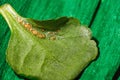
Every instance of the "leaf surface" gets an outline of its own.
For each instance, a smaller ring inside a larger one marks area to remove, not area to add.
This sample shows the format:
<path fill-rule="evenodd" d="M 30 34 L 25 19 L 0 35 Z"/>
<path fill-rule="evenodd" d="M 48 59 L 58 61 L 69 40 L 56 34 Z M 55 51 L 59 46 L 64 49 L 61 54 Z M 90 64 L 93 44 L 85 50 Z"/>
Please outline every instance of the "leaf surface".
<path fill-rule="evenodd" d="M 1 9 L 1 13 L 8 23 L 9 26 L 11 30 L 11 35 L 6 53 L 6 57 L 7 61 L 12 68 L 18 75 L 26 77 L 30 79 L 45 80 L 73 80 L 90 62 L 96 58 L 97 54 L 97 49 L 95 41 L 91 40 L 91 33 L 90 29 L 80 24 L 79 22 L 80 21 L 75 18 L 70 18 L 64 17 L 52 20 L 40 21 L 28 18 L 24 18 L 18 15 L 10 5 L 3 5 Z"/>

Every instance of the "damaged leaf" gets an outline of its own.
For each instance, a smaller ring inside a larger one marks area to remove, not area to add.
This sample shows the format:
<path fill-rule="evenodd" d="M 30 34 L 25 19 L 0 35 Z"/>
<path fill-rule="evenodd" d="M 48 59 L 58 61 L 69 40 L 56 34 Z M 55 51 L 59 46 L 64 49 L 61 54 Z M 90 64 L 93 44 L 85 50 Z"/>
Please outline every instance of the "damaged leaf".
<path fill-rule="evenodd" d="M 24 18 L 18 15 L 15 11 L 8 3 L 0 7 L 0 12 L 7 22 L 10 28 L 11 32 L 11 34 L 7 50 L 6 51 L 6 59 L 8 63 L 15 72 L 17 74 L 25 77 L 32 80 L 72 80 L 93 60 L 96 58 L 97 54 L 97 49 L 96 44 L 94 40 L 91 40 L 91 33 L 90 29 L 80 24 L 79 22 L 80 21 L 75 18 L 70 18 L 64 17 L 52 20 L 48 20 L 40 21 L 28 18 Z"/>

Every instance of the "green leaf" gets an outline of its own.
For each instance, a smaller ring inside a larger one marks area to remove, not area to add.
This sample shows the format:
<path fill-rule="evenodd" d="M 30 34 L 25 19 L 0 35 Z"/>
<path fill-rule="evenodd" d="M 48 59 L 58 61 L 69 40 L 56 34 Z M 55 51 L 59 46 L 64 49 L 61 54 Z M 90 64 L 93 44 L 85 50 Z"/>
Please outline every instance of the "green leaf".
<path fill-rule="evenodd" d="M 91 33 L 90 29 L 80 24 L 79 22 L 80 21 L 75 18 L 70 18 L 64 17 L 53 20 L 49 20 L 41 21 L 36 20 L 27 18 L 24 18 L 18 15 L 15 11 L 8 3 L 0 7 L 0 12 L 2 15 L 6 20 L 9 26 L 11 31 L 11 35 L 6 53 L 6 59 L 9 64 L 15 72 L 17 74 L 21 76 L 23 76 L 30 79 L 43 80 L 73 80 L 90 62 L 96 58 L 97 54 L 97 49 L 96 44 L 94 40 L 91 40 Z"/>

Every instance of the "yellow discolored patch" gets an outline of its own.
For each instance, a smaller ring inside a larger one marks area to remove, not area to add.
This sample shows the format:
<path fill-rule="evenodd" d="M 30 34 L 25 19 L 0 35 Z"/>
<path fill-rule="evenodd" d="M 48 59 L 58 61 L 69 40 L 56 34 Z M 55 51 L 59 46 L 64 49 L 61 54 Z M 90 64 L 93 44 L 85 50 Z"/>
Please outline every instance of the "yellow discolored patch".
<path fill-rule="evenodd" d="M 54 36 L 50 37 L 50 40 L 56 40 L 56 38 L 57 37 Z"/>
<path fill-rule="evenodd" d="M 23 21 L 21 18 L 17 17 L 17 21 L 20 23 L 24 22 Z"/>
<path fill-rule="evenodd" d="M 36 35 L 38 36 L 38 37 L 42 39 L 46 38 L 45 34 L 42 34 L 40 33 Z"/>
<path fill-rule="evenodd" d="M 27 24 L 24 24 L 24 27 L 30 30 L 32 27 L 29 23 L 25 23 Z"/>
<path fill-rule="evenodd" d="M 36 35 L 39 33 L 35 30 L 32 30 L 32 32 L 35 36 Z"/>

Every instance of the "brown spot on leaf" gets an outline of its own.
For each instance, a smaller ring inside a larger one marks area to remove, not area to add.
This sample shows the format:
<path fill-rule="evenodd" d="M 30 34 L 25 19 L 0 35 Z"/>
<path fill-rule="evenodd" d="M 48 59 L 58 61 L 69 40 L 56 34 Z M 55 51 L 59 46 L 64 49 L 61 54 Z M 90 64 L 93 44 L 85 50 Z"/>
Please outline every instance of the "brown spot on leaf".
<path fill-rule="evenodd" d="M 44 39 L 46 37 L 45 34 L 43 34 L 39 33 L 37 36 L 42 39 Z"/>
<path fill-rule="evenodd" d="M 39 33 L 35 30 L 32 30 L 32 32 L 35 36 L 36 35 Z"/>
<path fill-rule="evenodd" d="M 50 37 L 50 40 L 56 40 L 56 38 L 57 37 L 54 36 Z"/>
<path fill-rule="evenodd" d="M 17 17 L 17 21 L 20 23 L 24 22 L 23 21 L 21 18 Z"/>
<path fill-rule="evenodd" d="M 30 30 L 32 26 L 28 23 L 27 23 L 23 25 L 26 26 L 24 27 Z"/>

